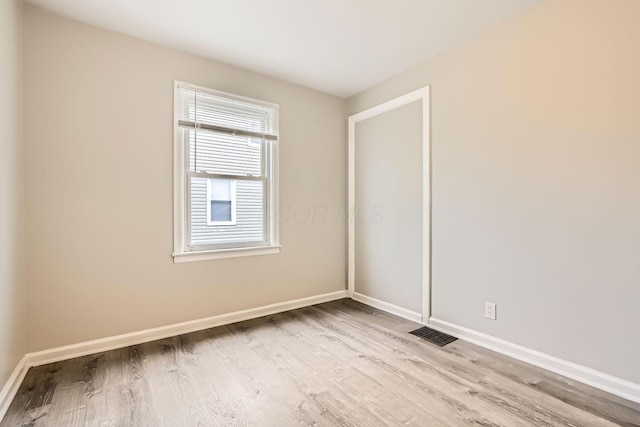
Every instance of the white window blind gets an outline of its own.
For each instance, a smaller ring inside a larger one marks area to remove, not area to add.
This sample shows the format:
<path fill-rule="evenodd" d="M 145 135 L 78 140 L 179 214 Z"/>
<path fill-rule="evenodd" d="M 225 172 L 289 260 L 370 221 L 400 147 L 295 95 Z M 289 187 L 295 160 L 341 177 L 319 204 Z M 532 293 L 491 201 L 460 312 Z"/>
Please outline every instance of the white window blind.
<path fill-rule="evenodd" d="M 178 105 L 180 125 L 193 127 L 197 125 L 205 129 L 236 133 L 236 134 L 276 140 L 278 132 L 277 107 L 271 104 L 250 102 L 242 100 L 242 98 L 231 95 L 217 95 L 183 87 L 179 92 Z"/>
<path fill-rule="evenodd" d="M 278 109 L 277 105 L 213 91 L 195 88 L 189 85 L 176 85 L 176 107 L 177 141 L 185 157 L 182 165 L 185 187 L 183 193 L 185 204 L 183 227 L 183 251 L 187 252 L 274 245 L 273 202 L 273 189 L 274 147 L 278 138 Z"/>

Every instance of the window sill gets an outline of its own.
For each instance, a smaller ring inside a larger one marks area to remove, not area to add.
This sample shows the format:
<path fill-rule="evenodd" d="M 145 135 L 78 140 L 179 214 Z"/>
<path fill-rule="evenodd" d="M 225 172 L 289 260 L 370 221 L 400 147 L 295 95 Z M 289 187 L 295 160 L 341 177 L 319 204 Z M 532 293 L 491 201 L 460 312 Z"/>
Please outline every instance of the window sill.
<path fill-rule="evenodd" d="M 242 248 L 226 249 L 203 251 L 199 251 L 179 253 L 173 253 L 174 264 L 221 259 L 241 257 L 264 255 L 279 254 L 281 246 L 277 245 L 272 246 L 252 247 Z"/>

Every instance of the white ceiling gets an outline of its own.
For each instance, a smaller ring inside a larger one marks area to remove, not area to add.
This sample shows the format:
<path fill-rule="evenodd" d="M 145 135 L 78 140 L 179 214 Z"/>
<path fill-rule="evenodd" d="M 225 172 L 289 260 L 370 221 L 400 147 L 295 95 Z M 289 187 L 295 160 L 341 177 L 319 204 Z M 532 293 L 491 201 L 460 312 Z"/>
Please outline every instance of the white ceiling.
<path fill-rule="evenodd" d="M 27 4 L 48 10 L 60 15 L 279 78 L 343 97 L 350 96 L 427 59 L 446 48 L 539 4 L 545 0 L 24 0 Z"/>

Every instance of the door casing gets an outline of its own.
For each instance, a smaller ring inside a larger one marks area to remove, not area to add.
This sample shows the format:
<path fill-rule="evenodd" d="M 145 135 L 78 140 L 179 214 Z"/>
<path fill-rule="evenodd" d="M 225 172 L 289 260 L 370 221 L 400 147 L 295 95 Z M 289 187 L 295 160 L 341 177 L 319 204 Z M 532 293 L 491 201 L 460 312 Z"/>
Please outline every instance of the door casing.
<path fill-rule="evenodd" d="M 348 287 L 347 291 L 349 297 L 367 303 L 370 299 L 355 292 L 355 198 L 355 170 L 356 166 L 355 155 L 356 134 L 355 133 L 356 123 L 376 116 L 414 102 L 422 101 L 422 142 L 423 146 L 422 171 L 423 204 L 422 269 L 422 311 L 420 321 L 426 325 L 431 317 L 431 307 L 432 303 L 431 292 L 431 171 L 430 114 L 430 87 L 426 86 L 348 117 L 348 251 Z M 403 310 L 398 307 L 383 303 L 377 307 L 414 320 L 418 320 L 409 315 L 404 315 Z"/>

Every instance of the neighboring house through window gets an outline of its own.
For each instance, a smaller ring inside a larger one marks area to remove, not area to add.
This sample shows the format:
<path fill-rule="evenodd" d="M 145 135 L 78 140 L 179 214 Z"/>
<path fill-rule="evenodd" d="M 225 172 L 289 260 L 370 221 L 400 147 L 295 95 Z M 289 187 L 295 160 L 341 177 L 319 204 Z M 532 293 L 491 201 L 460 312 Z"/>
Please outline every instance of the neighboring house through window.
<path fill-rule="evenodd" d="M 220 225 L 236 225 L 236 181 L 211 178 L 207 180 L 207 225 L 211 226 Z"/>
<path fill-rule="evenodd" d="M 278 252 L 277 206 L 278 112 L 277 105 L 176 82 L 175 87 L 174 196 L 174 258 L 176 262 L 243 255 Z"/>

